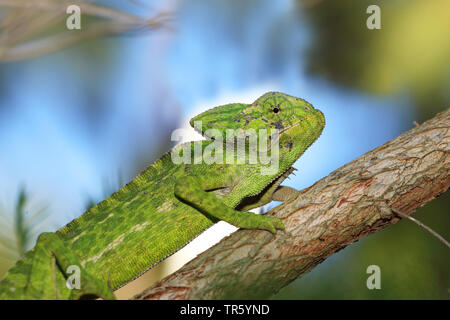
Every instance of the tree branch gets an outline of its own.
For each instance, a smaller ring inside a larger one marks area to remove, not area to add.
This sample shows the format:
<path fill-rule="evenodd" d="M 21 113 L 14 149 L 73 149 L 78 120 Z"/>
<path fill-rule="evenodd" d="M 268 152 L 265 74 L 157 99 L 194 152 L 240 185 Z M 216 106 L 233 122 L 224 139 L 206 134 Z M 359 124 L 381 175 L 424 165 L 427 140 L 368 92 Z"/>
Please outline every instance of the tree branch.
<path fill-rule="evenodd" d="M 450 119 L 450 108 L 421 125 L 409 131 L 336 170 L 310 187 L 302 190 L 297 198 L 273 209 L 269 214 L 282 218 L 286 228 L 284 232 L 280 231 L 274 236 L 268 232 L 257 230 L 239 230 L 201 254 L 177 271 L 141 293 L 134 299 L 248 299 L 269 297 L 297 278 L 308 272 L 331 255 L 361 238 L 397 222 L 399 218 L 394 211 L 410 214 L 416 209 L 447 190 L 450 184 L 450 137 L 449 133 Z"/>

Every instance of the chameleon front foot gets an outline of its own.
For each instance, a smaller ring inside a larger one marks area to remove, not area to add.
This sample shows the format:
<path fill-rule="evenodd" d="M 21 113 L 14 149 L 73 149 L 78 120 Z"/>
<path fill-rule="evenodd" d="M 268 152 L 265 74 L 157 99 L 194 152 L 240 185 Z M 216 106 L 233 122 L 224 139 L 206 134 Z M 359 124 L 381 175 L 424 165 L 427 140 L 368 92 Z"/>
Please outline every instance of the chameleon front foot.
<path fill-rule="evenodd" d="M 269 231 L 274 234 L 276 233 L 277 229 L 282 230 L 284 229 L 284 225 L 281 219 L 267 216 L 259 215 L 249 212 L 242 212 L 237 219 L 229 222 L 239 228 L 252 229 L 261 229 Z"/>
<path fill-rule="evenodd" d="M 262 216 L 260 216 L 266 218 L 266 219 L 262 221 L 261 225 L 257 226 L 256 229 L 262 229 L 267 230 L 274 234 L 276 234 L 276 231 L 277 229 L 282 230 L 285 228 L 283 223 L 280 218 Z"/>

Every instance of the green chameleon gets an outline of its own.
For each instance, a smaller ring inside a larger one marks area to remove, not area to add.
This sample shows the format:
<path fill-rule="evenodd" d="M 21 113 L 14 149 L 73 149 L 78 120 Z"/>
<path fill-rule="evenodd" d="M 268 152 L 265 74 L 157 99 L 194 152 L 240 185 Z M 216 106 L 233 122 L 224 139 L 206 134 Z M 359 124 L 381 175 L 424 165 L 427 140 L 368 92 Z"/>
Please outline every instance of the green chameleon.
<path fill-rule="evenodd" d="M 323 113 L 304 100 L 278 92 L 268 92 L 251 104 L 230 104 L 213 108 L 191 119 L 190 124 L 209 139 L 179 145 L 163 156 L 121 189 L 54 233 L 41 233 L 34 248 L 26 253 L 7 274 L 0 284 L 0 299 L 58 299 L 101 298 L 114 299 L 113 291 L 136 278 L 184 246 L 194 238 L 218 221 L 223 220 L 237 227 L 251 229 L 264 229 L 274 233 L 279 229 L 285 229 L 282 221 L 278 218 L 255 214 L 246 211 L 268 203 L 273 200 L 287 201 L 299 193 L 294 189 L 279 185 L 294 170 L 291 166 L 320 135 L 325 125 Z M 244 149 L 250 152 L 251 133 L 256 133 L 256 142 L 264 141 L 262 133 L 270 130 L 271 135 L 267 135 L 265 146 L 270 156 L 277 154 L 277 166 L 272 170 L 266 170 L 272 165 L 262 161 L 250 161 L 250 154 L 242 159 L 242 153 L 235 152 L 227 158 L 226 153 L 231 152 L 230 143 L 244 142 Z M 199 160 L 195 150 L 199 145 L 200 151 L 225 161 L 207 164 Z M 72 282 L 72 288 L 67 284 L 73 274 L 73 266 L 79 267 L 79 287 Z M 217 134 L 228 134 L 235 128 L 238 133 L 231 139 L 218 139 Z M 187 163 L 175 163 L 173 155 L 183 156 Z M 214 137 L 209 132 L 216 132 Z"/>

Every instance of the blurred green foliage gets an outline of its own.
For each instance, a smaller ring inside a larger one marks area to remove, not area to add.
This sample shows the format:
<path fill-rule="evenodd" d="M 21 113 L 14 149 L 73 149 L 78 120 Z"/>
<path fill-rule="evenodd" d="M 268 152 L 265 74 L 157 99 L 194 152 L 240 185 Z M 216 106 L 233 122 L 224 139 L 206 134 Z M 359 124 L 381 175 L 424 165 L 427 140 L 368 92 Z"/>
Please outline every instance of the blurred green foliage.
<path fill-rule="evenodd" d="M 381 95 L 404 94 L 410 96 L 412 105 L 416 107 L 421 121 L 431 118 L 435 113 L 449 107 L 450 95 L 450 1 L 446 0 L 388 0 L 373 1 L 369 0 L 343 0 L 339 1 L 314 1 L 310 7 L 298 6 L 302 13 L 311 24 L 312 42 L 307 52 L 307 63 L 309 71 L 315 75 L 319 75 L 341 86 L 349 86 L 369 93 Z M 370 14 L 366 13 L 367 6 L 377 4 L 381 11 L 381 30 L 369 30 L 366 26 L 366 21 Z M 300 5 L 307 2 L 299 0 Z"/>
<path fill-rule="evenodd" d="M 20 187 L 13 211 L 9 213 L 4 210 L 0 210 L 0 217 L 1 221 L 0 228 L 0 279 L 10 266 L 23 255 L 26 251 L 31 249 L 37 237 L 42 231 L 43 224 L 48 216 L 48 212 L 46 207 L 38 210 L 28 210 L 29 196 L 24 187 Z M 11 217 L 13 221 L 9 221 Z"/>

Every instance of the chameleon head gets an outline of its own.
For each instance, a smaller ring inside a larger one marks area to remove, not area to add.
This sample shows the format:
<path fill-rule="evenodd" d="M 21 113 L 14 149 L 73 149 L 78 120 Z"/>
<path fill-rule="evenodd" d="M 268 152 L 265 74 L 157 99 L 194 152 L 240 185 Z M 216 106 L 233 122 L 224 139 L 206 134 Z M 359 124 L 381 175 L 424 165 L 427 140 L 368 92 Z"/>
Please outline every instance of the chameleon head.
<path fill-rule="evenodd" d="M 244 137 L 250 129 L 256 130 L 265 129 L 277 129 L 281 137 L 289 135 L 290 139 L 294 139 L 298 138 L 303 140 L 308 139 L 311 143 L 319 137 L 325 125 L 325 118 L 321 111 L 315 108 L 305 100 L 279 92 L 269 92 L 259 97 L 253 104 L 244 104 L 238 103 L 221 106 L 208 110 L 190 120 L 190 124 L 198 131 L 205 136 L 209 137 L 207 130 L 214 129 L 224 135 L 227 129 L 242 130 Z"/>
<path fill-rule="evenodd" d="M 270 126 L 271 128 L 279 130 L 281 134 L 295 127 L 304 122 L 307 122 L 314 125 L 319 130 L 318 134 L 320 134 L 325 124 L 325 120 L 324 116 L 320 110 L 316 109 L 309 103 L 302 99 L 279 92 L 268 92 L 256 100 L 250 107 L 243 110 L 246 115 L 246 117 L 251 119 L 246 127 L 251 127 L 258 128 Z"/>

